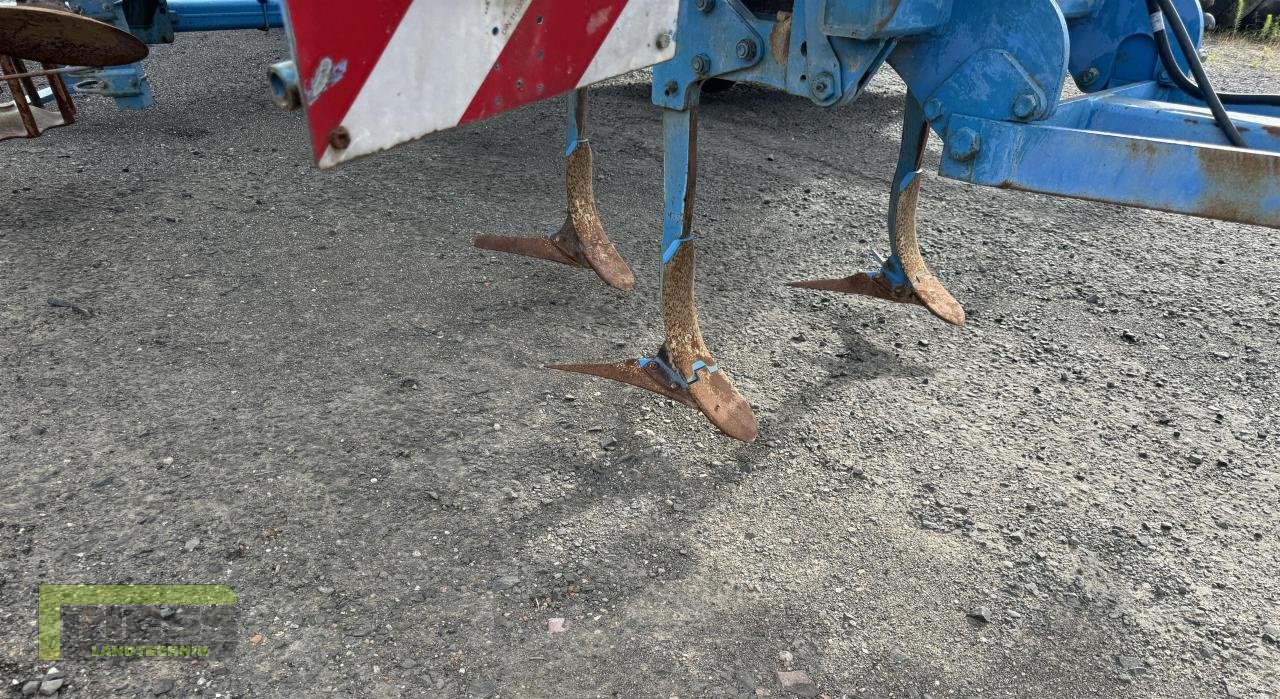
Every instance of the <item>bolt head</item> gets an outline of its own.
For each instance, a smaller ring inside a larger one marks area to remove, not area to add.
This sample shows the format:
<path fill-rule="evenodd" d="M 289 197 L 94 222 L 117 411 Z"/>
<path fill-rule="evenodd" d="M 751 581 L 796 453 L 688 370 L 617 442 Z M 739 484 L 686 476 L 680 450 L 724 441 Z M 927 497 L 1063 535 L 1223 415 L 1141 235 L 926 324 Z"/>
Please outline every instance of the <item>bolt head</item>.
<path fill-rule="evenodd" d="M 824 72 L 812 78 L 810 85 L 810 90 L 813 97 L 820 101 L 826 101 L 832 98 L 835 94 L 835 78 L 830 72 Z"/>
<path fill-rule="evenodd" d="M 950 140 L 949 151 L 950 156 L 957 161 L 966 162 L 973 159 L 981 151 L 981 135 L 969 128 L 962 128 L 955 133 Z"/>
<path fill-rule="evenodd" d="M 1012 108 L 1014 116 L 1019 119 L 1028 119 L 1032 117 L 1040 107 L 1040 101 L 1033 93 L 1021 93 L 1015 99 Z"/>
<path fill-rule="evenodd" d="M 328 136 L 328 144 L 333 148 L 337 150 L 344 150 L 350 146 L 351 142 L 351 136 L 347 128 L 343 126 L 337 126 L 331 130 Z"/>
<path fill-rule="evenodd" d="M 691 67 L 694 73 L 700 76 L 705 75 L 711 71 L 711 58 L 705 54 L 697 54 L 691 61 Z"/>
<path fill-rule="evenodd" d="M 1096 82 L 1100 75 L 1099 69 L 1095 67 L 1090 67 L 1080 75 L 1079 82 L 1084 86 L 1089 86 Z"/>
<path fill-rule="evenodd" d="M 757 43 L 751 39 L 742 39 L 737 43 L 736 50 L 736 54 L 739 59 L 746 61 L 750 61 L 755 59 L 758 51 Z"/>
<path fill-rule="evenodd" d="M 672 42 L 672 36 L 668 33 L 664 32 L 657 36 L 655 42 L 656 47 L 660 50 L 664 50 L 670 46 Z"/>
<path fill-rule="evenodd" d="M 709 13 L 715 8 L 715 0 L 695 0 L 695 6 L 701 13 Z"/>
<path fill-rule="evenodd" d="M 934 121 L 941 117 L 944 112 L 944 108 L 943 104 L 940 100 L 935 98 L 927 101 L 923 107 L 926 119 L 930 121 Z"/>
<path fill-rule="evenodd" d="M 664 85 L 664 91 L 666 95 L 670 96 L 674 96 L 678 92 L 679 88 L 679 84 L 674 80 L 668 80 Z"/>

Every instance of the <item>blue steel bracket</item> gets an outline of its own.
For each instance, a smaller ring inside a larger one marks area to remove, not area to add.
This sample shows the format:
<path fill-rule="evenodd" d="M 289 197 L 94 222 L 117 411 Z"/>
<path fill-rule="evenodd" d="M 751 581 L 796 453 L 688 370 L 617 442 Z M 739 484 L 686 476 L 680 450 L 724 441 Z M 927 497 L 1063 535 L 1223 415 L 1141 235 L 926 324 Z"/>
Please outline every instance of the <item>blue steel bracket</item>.
<path fill-rule="evenodd" d="M 943 176 L 976 184 L 1166 211 L 1222 220 L 1280 228 L 1280 108 L 1267 115 L 1232 111 L 1231 117 L 1245 137 L 1250 149 L 1228 147 L 1207 108 L 1166 101 L 1169 89 L 1152 81 L 1066 101 L 1051 118 L 1037 123 L 1021 124 L 963 116 L 952 117 L 951 131 L 971 133 L 971 148 L 957 149 L 953 143 L 944 151 L 940 171 Z"/>
<path fill-rule="evenodd" d="M 652 102 L 667 109 L 686 110 L 696 106 L 697 96 L 693 86 L 708 79 L 748 68 L 760 62 L 768 49 L 761 35 L 755 30 L 752 20 L 754 16 L 737 0 L 684 0 L 680 5 L 676 37 L 677 51 L 672 59 L 653 67 Z"/>
<path fill-rule="evenodd" d="M 1067 19 L 1070 33 L 1070 72 L 1079 88 L 1085 92 L 1098 92 L 1132 83 L 1158 79 L 1168 83 L 1168 77 L 1160 64 L 1146 4 L 1140 0 L 1093 0 L 1087 11 L 1082 11 L 1082 1 L 1059 0 Z M 1204 18 L 1200 0 L 1172 0 L 1197 46 L 1201 44 L 1204 28 Z M 1173 53 L 1185 74 L 1190 66 L 1177 42 L 1171 42 Z"/>
<path fill-rule="evenodd" d="M 733 1 L 738 16 L 748 25 L 754 37 L 768 37 L 768 42 L 759 49 L 767 55 L 743 67 L 722 71 L 723 62 L 717 63 L 714 57 L 732 52 L 735 59 L 747 63 L 742 57 L 756 50 L 751 38 L 738 38 L 736 33 L 716 34 L 713 26 L 692 27 L 689 22 L 706 23 L 703 14 L 686 3 L 681 7 L 692 19 L 687 22 L 682 18 L 678 38 L 679 52 L 674 60 L 654 68 L 654 102 L 660 106 L 679 109 L 691 104 L 687 94 L 687 85 L 698 78 L 695 70 L 688 70 L 699 55 L 709 59 L 709 76 L 766 85 L 809 99 L 819 106 L 832 106 L 853 101 L 883 64 L 894 45 L 893 41 L 883 39 L 867 41 L 829 35 L 823 31 L 821 19 L 824 4 L 833 0 L 798 0 L 791 11 L 772 17 L 755 15 L 747 11 L 735 0 L 718 0 L 716 7 Z M 716 37 L 729 36 L 726 42 Z"/>
<path fill-rule="evenodd" d="M 833 36 L 865 40 L 892 38 L 926 33 L 942 27 L 950 17 L 953 0 L 914 0 L 906 2 L 898 0 L 822 0 L 819 15 L 821 19 L 821 28 L 824 33 Z"/>
<path fill-rule="evenodd" d="M 902 39 L 888 61 L 905 81 L 912 96 L 924 105 L 926 117 L 946 142 L 950 140 L 950 119 L 954 114 L 997 120 L 1030 120 L 1054 113 L 1066 78 L 1068 47 L 1067 27 L 1062 14 L 1053 0 L 991 0 L 982 3 L 968 2 L 955 4 L 949 23 L 937 33 Z"/>
<path fill-rule="evenodd" d="M 117 108 L 124 110 L 142 110 L 154 105 L 152 90 L 141 61 L 126 65 L 99 69 L 89 69 L 71 74 L 68 86 L 76 93 L 109 97 L 115 101 Z M 81 0 L 74 7 L 87 16 L 132 32 L 122 0 Z M 147 41 L 142 35 L 138 35 L 140 39 Z"/>

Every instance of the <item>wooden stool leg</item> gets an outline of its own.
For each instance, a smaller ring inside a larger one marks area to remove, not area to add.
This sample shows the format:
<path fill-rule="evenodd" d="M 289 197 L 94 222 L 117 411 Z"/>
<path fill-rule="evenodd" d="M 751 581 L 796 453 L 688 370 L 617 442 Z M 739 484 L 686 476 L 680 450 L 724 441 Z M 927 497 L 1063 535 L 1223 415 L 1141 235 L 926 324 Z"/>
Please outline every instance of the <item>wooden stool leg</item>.
<path fill-rule="evenodd" d="M 18 110 L 25 128 L 29 136 L 34 138 L 40 135 L 40 131 L 25 94 L 21 80 L 4 78 L 14 99 L 15 106 Z M 0 55 L 0 74 L 9 75 L 17 74 L 21 72 L 16 66 L 12 57 Z"/>

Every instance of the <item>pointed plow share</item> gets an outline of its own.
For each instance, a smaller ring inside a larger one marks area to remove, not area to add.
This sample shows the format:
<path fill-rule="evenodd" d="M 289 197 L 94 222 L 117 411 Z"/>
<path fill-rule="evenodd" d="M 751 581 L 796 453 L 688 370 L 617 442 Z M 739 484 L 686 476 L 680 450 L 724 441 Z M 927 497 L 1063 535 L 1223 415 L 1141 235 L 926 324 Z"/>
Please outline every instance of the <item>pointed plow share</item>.
<path fill-rule="evenodd" d="M 653 102 L 664 111 L 665 205 L 660 260 L 665 341 L 652 355 L 610 364 L 560 365 L 556 368 L 619 381 L 697 408 L 726 435 L 749 442 L 757 436 L 756 417 L 711 353 L 701 333 L 694 301 L 694 238 L 691 232 L 696 178 L 697 112 L 703 83 L 712 78 L 770 86 L 830 108 L 855 100 L 875 72 L 890 65 L 906 83 L 902 148 L 890 192 L 888 255 L 872 270 L 792 286 L 919 305 L 947 323 L 964 324 L 964 309 L 926 264 L 917 241 L 917 205 L 925 176 L 921 165 L 931 131 L 943 141 L 940 175 L 966 182 L 1280 228 L 1280 97 L 1216 92 L 1198 59 L 1205 20 L 1198 0 L 590 0 L 571 3 L 533 0 L 463 3 L 441 0 L 381 0 L 357 6 L 335 0 L 293 0 L 291 31 L 318 162 L 323 168 L 452 126 L 487 117 L 540 98 L 583 89 L 599 79 L 653 63 Z M 599 224 L 590 187 L 590 151 L 584 149 L 584 91 L 570 98 L 569 221 L 545 240 L 485 236 L 477 244 L 594 269 L 607 283 L 623 289 L 622 263 Z M 1068 75 L 1085 94 L 1075 99 L 1061 99 Z"/>

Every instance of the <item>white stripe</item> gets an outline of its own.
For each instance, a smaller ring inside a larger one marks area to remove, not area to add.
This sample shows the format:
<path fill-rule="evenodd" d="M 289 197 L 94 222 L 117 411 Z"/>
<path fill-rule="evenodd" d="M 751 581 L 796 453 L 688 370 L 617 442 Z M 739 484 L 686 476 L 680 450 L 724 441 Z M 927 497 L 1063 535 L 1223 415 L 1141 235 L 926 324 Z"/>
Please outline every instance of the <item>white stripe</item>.
<path fill-rule="evenodd" d="M 456 125 L 465 112 L 532 0 L 414 0 L 342 123 L 351 135 L 351 145 L 342 151 L 327 149 L 319 164 L 321 169 Z"/>
<path fill-rule="evenodd" d="M 674 37 L 679 5 L 677 0 L 629 0 L 578 85 L 582 87 L 641 68 L 668 60 L 675 55 L 674 41 L 668 41 L 665 50 L 657 47 L 659 36 Z"/>

